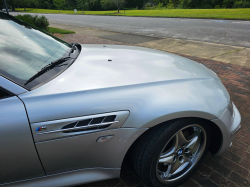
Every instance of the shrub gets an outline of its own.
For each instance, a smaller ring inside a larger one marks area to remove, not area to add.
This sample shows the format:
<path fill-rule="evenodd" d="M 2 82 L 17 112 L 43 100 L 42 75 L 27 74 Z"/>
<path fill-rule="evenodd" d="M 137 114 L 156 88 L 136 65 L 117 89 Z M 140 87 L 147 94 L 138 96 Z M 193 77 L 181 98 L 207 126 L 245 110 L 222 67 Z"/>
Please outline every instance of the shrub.
<path fill-rule="evenodd" d="M 236 1 L 234 4 L 233 8 L 250 8 L 250 2 L 243 1 L 245 2 L 241 1 Z"/>
<path fill-rule="evenodd" d="M 44 30 L 46 30 L 47 32 L 49 24 L 48 19 L 44 16 L 39 16 L 41 17 L 37 17 L 35 20 L 35 26 L 36 26 L 41 29 Z"/>
<path fill-rule="evenodd" d="M 183 3 L 179 3 L 181 4 L 178 4 L 177 9 L 183 9 L 184 7 L 183 8 Z"/>
<path fill-rule="evenodd" d="M 233 8 L 242 8 L 243 6 L 243 2 L 241 1 L 236 1 L 234 4 Z"/>
<path fill-rule="evenodd" d="M 167 6 L 168 9 L 174 9 L 175 8 L 173 3 L 168 3 Z"/>
<path fill-rule="evenodd" d="M 45 16 L 41 16 L 25 14 L 24 15 L 20 15 L 14 16 L 18 19 L 34 27 L 36 27 L 42 30 L 47 31 L 48 31 L 48 28 L 49 24 L 48 20 Z"/>
<path fill-rule="evenodd" d="M 216 9 L 220 9 L 220 5 L 217 5 L 213 8 Z"/>
<path fill-rule="evenodd" d="M 32 16 L 28 14 L 23 14 L 25 15 L 21 15 L 13 16 L 20 20 L 33 26 L 36 26 L 34 24 L 34 20 Z"/>
<path fill-rule="evenodd" d="M 162 8 L 163 7 L 163 3 L 159 3 L 157 6 L 157 8 Z"/>
<path fill-rule="evenodd" d="M 245 2 L 245 8 L 250 8 L 250 2 Z"/>

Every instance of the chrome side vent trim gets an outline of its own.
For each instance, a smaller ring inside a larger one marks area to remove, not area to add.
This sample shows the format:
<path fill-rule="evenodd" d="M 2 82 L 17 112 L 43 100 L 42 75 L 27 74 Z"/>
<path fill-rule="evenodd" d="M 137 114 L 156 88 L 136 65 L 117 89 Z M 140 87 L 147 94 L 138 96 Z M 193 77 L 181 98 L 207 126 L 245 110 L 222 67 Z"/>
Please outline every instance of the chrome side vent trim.
<path fill-rule="evenodd" d="M 111 115 L 113 116 L 106 116 L 104 120 L 102 121 L 105 122 L 110 122 L 115 120 L 116 119 L 116 115 Z"/>
<path fill-rule="evenodd" d="M 88 119 L 86 120 L 85 120 L 77 122 L 75 126 L 79 127 L 83 126 L 87 126 L 91 121 L 93 119 Z"/>
<path fill-rule="evenodd" d="M 63 127 L 62 128 L 62 129 L 66 129 L 76 127 L 74 126 L 78 123 L 71 123 Z"/>
<path fill-rule="evenodd" d="M 93 120 L 89 123 L 91 124 L 95 124 L 102 123 L 102 121 L 103 121 L 105 117 L 101 117 L 97 118 L 91 119 Z"/>
<path fill-rule="evenodd" d="M 32 131 L 35 142 L 47 141 L 74 136 L 82 135 L 90 133 L 94 133 L 100 131 L 105 131 L 120 128 L 124 123 L 129 115 L 129 111 L 117 111 L 115 112 L 103 113 L 99 114 L 82 116 L 70 118 L 48 121 L 40 122 L 31 124 Z"/>
<path fill-rule="evenodd" d="M 89 131 L 87 130 L 91 131 L 95 130 L 108 128 L 110 125 L 116 123 L 120 121 L 114 121 L 116 117 L 116 115 L 111 115 L 113 116 L 107 116 L 95 118 L 88 119 L 80 121 L 79 121 L 75 123 L 70 124 L 63 127 L 61 128 L 66 130 L 61 131 L 57 131 L 57 132 L 70 133 L 74 132 Z M 39 134 L 43 134 L 45 133 L 41 133 Z"/>
<path fill-rule="evenodd" d="M 102 123 L 93 125 L 89 125 L 80 127 L 69 128 L 58 130 L 45 132 L 39 133 L 36 134 L 38 135 L 47 134 L 60 132 L 75 131 L 75 129 L 78 133 L 79 130 L 83 131 L 81 130 L 85 131 L 83 130 L 93 129 L 93 128 L 97 130 L 100 126 L 101 128 L 99 129 L 102 129 L 102 127 L 110 126 L 112 124 L 120 122 L 118 121 L 114 121 L 112 122 Z"/>

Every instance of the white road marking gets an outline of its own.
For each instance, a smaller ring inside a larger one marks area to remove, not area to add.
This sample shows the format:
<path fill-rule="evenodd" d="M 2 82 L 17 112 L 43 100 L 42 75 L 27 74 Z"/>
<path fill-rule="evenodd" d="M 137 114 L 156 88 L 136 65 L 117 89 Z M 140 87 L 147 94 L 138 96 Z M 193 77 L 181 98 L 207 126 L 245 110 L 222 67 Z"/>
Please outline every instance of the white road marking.
<path fill-rule="evenodd" d="M 244 24 L 250 24 L 250 21 L 242 21 L 238 22 L 233 22 L 231 23 Z"/>
<path fill-rule="evenodd" d="M 208 22 L 221 23 L 231 23 L 229 21 L 223 20 L 208 20 L 210 21 L 206 21 L 204 22 Z"/>

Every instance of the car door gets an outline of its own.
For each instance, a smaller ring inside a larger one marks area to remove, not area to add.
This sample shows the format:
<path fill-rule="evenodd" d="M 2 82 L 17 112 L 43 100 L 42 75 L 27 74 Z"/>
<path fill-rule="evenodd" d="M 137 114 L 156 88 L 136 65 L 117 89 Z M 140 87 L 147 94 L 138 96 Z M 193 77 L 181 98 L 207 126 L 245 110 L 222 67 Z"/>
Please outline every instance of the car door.
<path fill-rule="evenodd" d="M 26 113 L 25 108 L 22 102 L 19 98 L 2 87 L 1 88 L 1 84 L 4 81 L 0 79 L 0 185 L 6 183 L 13 182 L 26 179 L 38 177 L 45 175 L 44 171 L 35 148 L 34 143 L 32 136 L 28 119 Z"/>

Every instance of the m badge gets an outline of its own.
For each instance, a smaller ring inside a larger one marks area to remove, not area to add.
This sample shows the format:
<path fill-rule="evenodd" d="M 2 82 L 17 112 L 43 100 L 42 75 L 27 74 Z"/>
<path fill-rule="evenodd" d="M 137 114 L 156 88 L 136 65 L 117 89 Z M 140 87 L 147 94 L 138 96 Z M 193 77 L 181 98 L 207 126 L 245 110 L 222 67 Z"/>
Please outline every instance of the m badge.
<path fill-rule="evenodd" d="M 37 127 L 36 131 L 43 131 L 47 130 L 47 127 L 45 126 L 41 127 Z"/>

